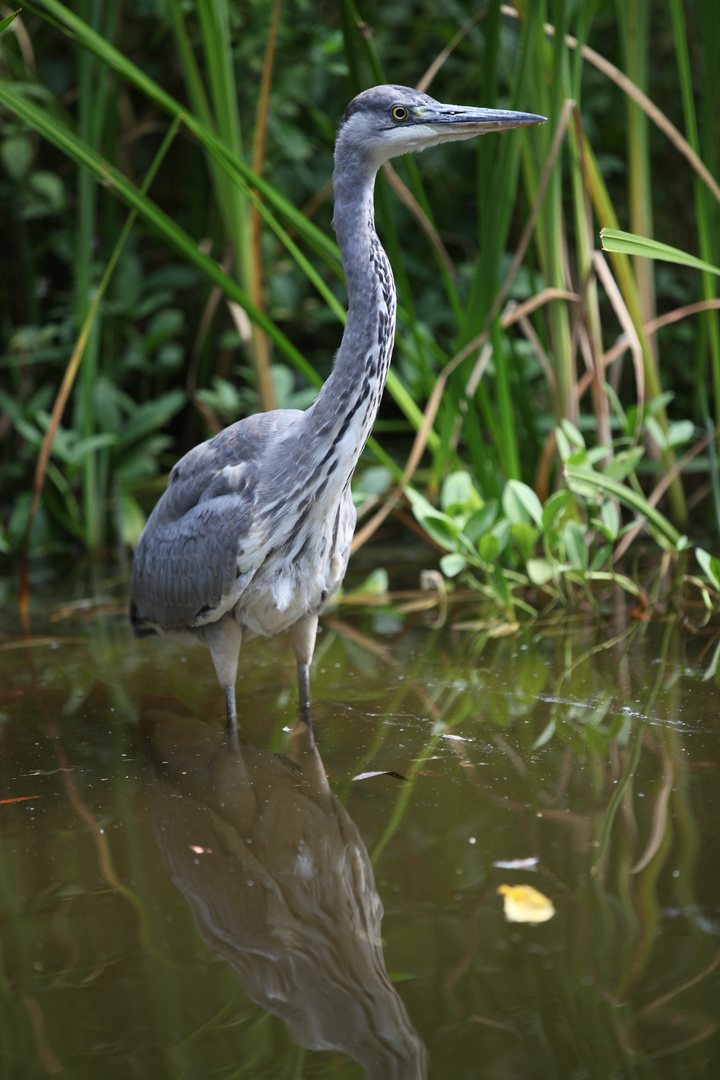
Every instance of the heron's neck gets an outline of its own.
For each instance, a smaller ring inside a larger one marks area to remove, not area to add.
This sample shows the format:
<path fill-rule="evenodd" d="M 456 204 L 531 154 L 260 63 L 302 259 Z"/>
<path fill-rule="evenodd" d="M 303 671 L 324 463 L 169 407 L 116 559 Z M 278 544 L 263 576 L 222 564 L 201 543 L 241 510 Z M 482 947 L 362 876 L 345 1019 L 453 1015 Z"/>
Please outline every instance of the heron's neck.
<path fill-rule="evenodd" d="M 394 342 L 396 307 L 396 292 L 390 265 L 375 230 L 373 204 L 375 168 L 363 159 L 338 151 L 334 177 L 335 209 L 333 222 L 339 244 L 348 290 L 348 311 L 345 329 L 332 371 L 313 406 L 311 427 L 319 446 L 334 447 L 344 481 L 349 479 L 372 428 L 386 379 Z"/>

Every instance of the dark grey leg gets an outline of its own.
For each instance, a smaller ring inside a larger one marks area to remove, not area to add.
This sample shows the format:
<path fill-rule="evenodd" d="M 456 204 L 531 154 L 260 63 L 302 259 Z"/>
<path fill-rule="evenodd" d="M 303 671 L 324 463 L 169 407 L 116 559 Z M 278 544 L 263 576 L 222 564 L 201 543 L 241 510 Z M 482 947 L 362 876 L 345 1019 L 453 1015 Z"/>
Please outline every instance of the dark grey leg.
<path fill-rule="evenodd" d="M 298 695 L 300 712 L 303 716 L 309 710 L 310 706 L 309 669 L 309 664 L 298 662 L 297 666 L 298 684 Z"/>
<path fill-rule="evenodd" d="M 225 687 L 226 709 L 226 730 L 229 736 L 237 741 L 238 726 L 236 704 L 235 686 L 233 684 Z"/>

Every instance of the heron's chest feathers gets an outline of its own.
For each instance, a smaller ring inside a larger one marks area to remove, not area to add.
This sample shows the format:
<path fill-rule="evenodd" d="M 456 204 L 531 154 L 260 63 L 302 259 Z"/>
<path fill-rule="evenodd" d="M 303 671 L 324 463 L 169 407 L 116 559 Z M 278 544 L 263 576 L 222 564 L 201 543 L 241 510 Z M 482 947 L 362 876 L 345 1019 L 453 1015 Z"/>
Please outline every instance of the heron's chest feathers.
<path fill-rule="evenodd" d="M 265 637 L 285 630 L 309 613 L 319 611 L 327 600 L 337 592 L 345 575 L 356 516 L 349 490 L 329 508 L 321 499 L 307 507 L 302 520 L 295 518 L 290 528 L 275 533 L 275 545 L 266 553 L 261 565 L 244 591 L 236 609 L 236 619 L 248 631 Z"/>

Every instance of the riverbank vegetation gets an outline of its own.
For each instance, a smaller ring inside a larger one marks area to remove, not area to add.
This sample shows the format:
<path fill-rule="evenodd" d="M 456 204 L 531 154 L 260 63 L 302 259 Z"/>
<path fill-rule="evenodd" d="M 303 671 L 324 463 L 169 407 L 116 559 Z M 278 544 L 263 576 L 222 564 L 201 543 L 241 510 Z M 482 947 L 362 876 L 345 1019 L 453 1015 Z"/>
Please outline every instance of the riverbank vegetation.
<path fill-rule="evenodd" d="M 367 541 L 393 511 L 408 513 L 436 548 L 445 580 L 472 587 L 512 621 L 518 614 L 619 585 L 643 611 L 653 598 L 633 556 L 642 537 L 667 553 L 662 574 L 672 562 L 707 612 L 720 597 L 718 431 L 720 422 L 719 203 L 720 28 L 712 0 L 544 2 L 434 5 L 406 0 L 382 5 L 372 2 L 117 0 L 34 0 L 16 17 L 0 8 L 0 225 L 4 237 L 0 277 L 0 551 L 35 568 L 67 552 L 109 557 L 124 565 L 173 461 L 193 444 L 256 409 L 306 406 L 329 371 L 344 319 L 344 284 L 331 224 L 332 138 L 346 102 L 364 86 L 389 81 L 420 86 L 441 100 L 527 110 L 548 116 L 547 125 L 392 163 L 378 180 L 377 217 L 400 292 L 397 345 L 381 415 L 354 482 L 360 517 L 356 546 Z M 618 229 L 671 246 L 670 252 L 618 236 Z"/>

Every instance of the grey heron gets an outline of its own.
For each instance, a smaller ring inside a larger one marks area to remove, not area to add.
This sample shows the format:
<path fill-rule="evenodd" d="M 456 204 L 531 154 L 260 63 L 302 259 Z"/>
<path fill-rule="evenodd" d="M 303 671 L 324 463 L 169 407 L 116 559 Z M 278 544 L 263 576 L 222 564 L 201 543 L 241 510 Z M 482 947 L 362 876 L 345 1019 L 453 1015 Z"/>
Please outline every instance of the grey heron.
<path fill-rule="evenodd" d="M 337 236 L 348 292 L 347 321 L 332 370 L 313 405 L 308 410 L 278 410 L 246 417 L 188 452 L 171 470 L 167 488 L 150 515 L 135 550 L 130 595 L 130 619 L 138 637 L 152 632 L 183 639 L 192 636 L 209 647 L 219 683 L 225 692 L 228 731 L 238 731 L 235 686 L 242 639 L 289 631 L 297 664 L 300 709 L 309 710 L 309 670 L 321 608 L 338 590 L 345 575 L 356 518 L 350 491 L 351 478 L 377 413 L 391 357 L 395 331 L 396 293 L 391 268 L 374 226 L 373 192 L 377 170 L 390 158 L 443 143 L 540 122 L 546 118 L 533 114 L 442 104 L 423 93 L 399 85 L 380 85 L 358 94 L 347 107 L 336 135 L 333 226 Z"/>

